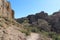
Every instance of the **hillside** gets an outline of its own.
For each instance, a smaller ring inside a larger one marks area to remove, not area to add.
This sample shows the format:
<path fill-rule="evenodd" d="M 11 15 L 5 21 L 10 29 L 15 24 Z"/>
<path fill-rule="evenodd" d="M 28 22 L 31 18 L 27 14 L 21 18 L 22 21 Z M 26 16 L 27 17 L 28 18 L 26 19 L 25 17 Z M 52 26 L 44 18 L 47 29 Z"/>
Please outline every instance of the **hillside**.
<path fill-rule="evenodd" d="M 43 11 L 39 12 L 41 13 L 37 13 L 34 15 L 29 15 L 26 17 L 16 19 L 17 22 L 21 23 L 21 24 L 25 22 L 31 25 L 36 26 L 45 31 L 50 31 L 58 33 L 60 33 L 60 11 L 56 12 L 55 12 L 51 15 L 47 15 L 49 14 Z"/>
<path fill-rule="evenodd" d="M 26 28 L 29 32 L 41 33 L 46 36 L 52 38 L 54 40 L 60 40 L 60 11 L 55 12 L 51 15 L 47 15 L 49 14 L 43 11 L 39 12 L 41 13 L 37 13 L 34 15 L 29 15 L 26 17 L 16 19 L 16 21 L 23 25 L 25 29 Z"/>
<path fill-rule="evenodd" d="M 22 29 L 23 29 L 22 26 L 17 23 L 13 20 L 14 21 L 7 20 L 4 18 L 0 18 L 0 40 L 25 40 L 25 37 L 23 33 L 19 31 Z"/>
<path fill-rule="evenodd" d="M 10 4 L 10 2 L 8 2 L 7 0 L 0 0 L 0 40 L 50 40 L 51 39 L 52 40 L 50 37 L 46 36 L 45 32 L 42 31 L 42 32 L 39 31 L 39 29 L 37 30 L 34 29 L 35 27 L 32 28 L 32 27 L 28 27 L 28 26 L 32 26 L 26 21 L 22 24 L 16 21 L 14 17 L 14 10 L 13 11 Z M 27 27 L 25 27 L 25 24 Z M 47 22 L 45 22 L 46 24 Z M 40 32 L 38 33 L 38 31 Z M 44 34 L 41 33 L 44 33 Z M 28 25 L 27 24 L 28 24 Z M 36 32 L 36 33 L 35 33 Z M 44 34 L 45 34 L 45 35 Z M 33 39 L 32 39 L 33 38 Z"/>
<path fill-rule="evenodd" d="M 0 40 L 25 40 L 25 34 L 20 31 L 23 30 L 23 26 L 14 20 L 14 12 L 11 8 L 10 6 L 10 2 L 7 1 L 7 0 L 0 0 Z"/>

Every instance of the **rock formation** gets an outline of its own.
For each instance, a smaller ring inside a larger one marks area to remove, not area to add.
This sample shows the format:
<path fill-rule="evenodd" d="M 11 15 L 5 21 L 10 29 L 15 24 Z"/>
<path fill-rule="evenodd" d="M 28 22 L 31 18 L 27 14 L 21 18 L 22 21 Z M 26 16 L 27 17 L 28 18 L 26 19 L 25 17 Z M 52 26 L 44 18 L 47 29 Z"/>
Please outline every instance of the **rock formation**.
<path fill-rule="evenodd" d="M 14 11 L 12 10 L 9 2 L 6 1 L 8 0 L 0 0 L 0 16 L 5 17 L 10 19 L 15 17 L 13 17 L 14 15 Z"/>
<path fill-rule="evenodd" d="M 0 0 L 0 40 L 25 40 L 25 34 L 20 31 L 23 29 L 23 26 L 15 21 L 13 18 L 14 18 L 14 11 L 11 9 L 10 4 L 7 0 Z M 10 19 L 12 20 L 9 20 Z"/>
<path fill-rule="evenodd" d="M 27 17 L 24 17 L 24 18 L 20 18 L 15 21 L 19 22 L 19 23 L 23 23 L 23 22 L 28 19 L 29 22 L 28 22 L 30 24 L 37 27 L 40 27 L 40 30 L 42 28 L 44 31 L 48 31 L 48 30 L 46 30 L 46 28 L 51 30 L 49 31 L 56 32 L 56 33 L 60 33 L 60 11 L 54 12 L 52 15 L 48 15 L 47 13 L 44 12 L 44 11 L 42 11 L 41 12 L 34 15 L 29 15 Z M 42 26 L 40 26 L 41 22 L 44 23 Z M 42 22 L 42 20 L 45 20 L 47 23 L 44 23 L 44 21 Z M 44 28 L 46 26 L 46 28 Z M 48 26 L 49 28 L 47 28 Z M 39 19 L 42 19 L 42 20 Z M 38 22 L 41 21 L 41 22 Z M 47 25 L 49 25 L 47 26 Z M 26 19 L 25 19 L 26 18 Z M 44 25 L 44 26 L 43 25 Z M 43 26 L 43 27 L 42 26 Z M 44 30 L 45 29 L 45 30 Z"/>

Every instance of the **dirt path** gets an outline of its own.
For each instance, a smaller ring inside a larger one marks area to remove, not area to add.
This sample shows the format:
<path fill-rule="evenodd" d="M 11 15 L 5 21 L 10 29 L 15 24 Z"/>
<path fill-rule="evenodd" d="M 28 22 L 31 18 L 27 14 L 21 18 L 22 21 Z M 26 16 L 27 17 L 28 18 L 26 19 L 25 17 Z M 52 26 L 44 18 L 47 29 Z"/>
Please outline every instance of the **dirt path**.
<path fill-rule="evenodd" d="M 35 40 L 39 39 L 39 34 L 35 33 L 31 33 L 31 35 L 27 37 L 27 40 Z"/>
<path fill-rule="evenodd" d="M 42 35 L 42 34 L 35 33 L 31 33 L 30 36 L 27 37 L 26 40 L 52 40 L 52 39 Z"/>

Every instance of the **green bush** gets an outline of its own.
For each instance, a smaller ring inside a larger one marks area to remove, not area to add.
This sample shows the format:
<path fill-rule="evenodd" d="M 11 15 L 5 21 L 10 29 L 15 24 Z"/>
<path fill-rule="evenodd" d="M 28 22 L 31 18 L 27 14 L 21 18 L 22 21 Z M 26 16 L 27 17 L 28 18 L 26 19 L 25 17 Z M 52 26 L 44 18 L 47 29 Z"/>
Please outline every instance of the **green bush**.
<path fill-rule="evenodd" d="M 30 31 L 25 30 L 21 30 L 21 32 L 26 34 L 27 35 L 25 36 L 30 35 Z"/>
<path fill-rule="evenodd" d="M 60 35 L 59 35 L 54 32 L 50 32 L 49 35 L 53 40 L 60 40 Z"/>

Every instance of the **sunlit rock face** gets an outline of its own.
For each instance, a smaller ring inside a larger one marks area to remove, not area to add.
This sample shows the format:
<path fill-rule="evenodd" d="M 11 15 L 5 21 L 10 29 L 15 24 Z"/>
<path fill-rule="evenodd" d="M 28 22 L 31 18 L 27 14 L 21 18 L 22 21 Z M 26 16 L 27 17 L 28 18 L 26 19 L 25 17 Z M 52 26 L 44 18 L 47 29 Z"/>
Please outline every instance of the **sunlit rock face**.
<path fill-rule="evenodd" d="M 14 15 L 14 11 L 11 9 L 10 2 L 9 2 L 6 0 L 0 0 L 0 16 L 5 17 L 10 19 L 15 17 L 13 17 Z"/>
<path fill-rule="evenodd" d="M 14 11 L 11 9 L 10 4 L 7 0 L 0 0 L 0 40 L 25 40 L 25 34 L 21 32 L 22 27 L 23 26 L 19 24 L 13 19 L 14 17 Z M 8 20 L 11 19 L 13 20 Z"/>

